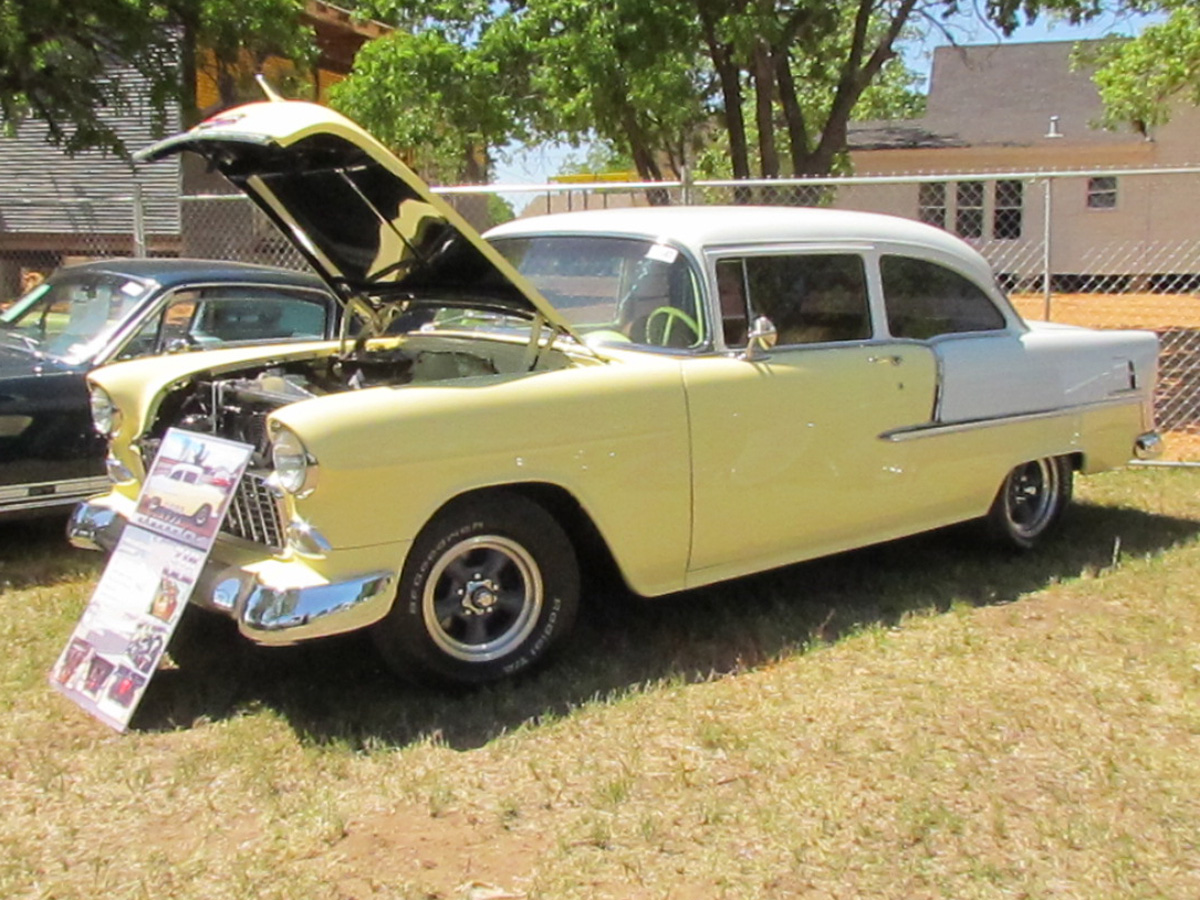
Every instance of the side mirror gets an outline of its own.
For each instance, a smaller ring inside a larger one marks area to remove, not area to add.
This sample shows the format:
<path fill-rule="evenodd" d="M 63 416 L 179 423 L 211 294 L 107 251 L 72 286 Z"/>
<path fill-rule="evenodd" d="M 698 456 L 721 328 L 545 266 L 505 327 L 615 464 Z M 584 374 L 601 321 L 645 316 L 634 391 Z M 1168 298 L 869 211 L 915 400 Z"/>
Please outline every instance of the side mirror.
<path fill-rule="evenodd" d="M 193 348 L 186 338 L 172 338 L 165 343 L 163 350 L 164 353 L 171 354 L 186 352 Z"/>
<path fill-rule="evenodd" d="M 751 329 L 747 337 L 747 346 L 741 358 L 751 361 L 755 361 L 765 358 L 769 350 L 776 346 L 778 335 L 777 329 L 771 320 L 765 316 L 760 316 L 754 319 Z"/>

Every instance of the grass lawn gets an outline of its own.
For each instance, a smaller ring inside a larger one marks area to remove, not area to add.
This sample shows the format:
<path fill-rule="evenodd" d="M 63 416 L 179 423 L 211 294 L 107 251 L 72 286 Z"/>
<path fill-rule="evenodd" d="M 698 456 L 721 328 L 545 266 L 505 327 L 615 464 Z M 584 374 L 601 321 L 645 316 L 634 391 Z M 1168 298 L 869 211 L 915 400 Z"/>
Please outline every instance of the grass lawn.
<path fill-rule="evenodd" d="M 100 560 L 66 548 L 55 530 L 13 526 L 0 532 L 0 897 L 9 898 L 566 898 L 1080 898 L 1200 898 L 1200 471 L 1137 469 L 1079 480 L 1077 505 L 1060 533 L 1036 554 L 1013 558 L 982 545 L 971 529 L 945 531 L 647 603 L 617 594 L 592 595 L 577 638 L 555 664 L 518 682 L 460 695 L 413 689 L 391 680 L 359 638 L 337 639 L 296 649 L 234 653 L 210 671 L 162 670 L 126 736 L 112 733 L 50 690 L 45 677 L 89 595 Z"/>

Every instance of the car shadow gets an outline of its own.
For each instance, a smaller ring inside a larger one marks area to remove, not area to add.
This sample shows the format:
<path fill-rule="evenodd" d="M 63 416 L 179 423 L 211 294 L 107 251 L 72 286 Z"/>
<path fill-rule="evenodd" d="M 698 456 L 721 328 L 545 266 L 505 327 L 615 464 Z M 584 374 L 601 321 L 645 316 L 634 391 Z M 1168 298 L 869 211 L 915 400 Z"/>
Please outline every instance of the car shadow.
<path fill-rule="evenodd" d="M 139 731 L 169 730 L 233 716 L 247 709 L 268 708 L 282 716 L 303 740 L 318 744 L 340 744 L 369 751 L 433 739 L 458 750 L 477 747 L 514 727 L 562 715 L 592 698 L 617 696 L 646 683 L 702 681 L 760 666 L 782 655 L 873 625 L 892 626 L 911 613 L 944 611 L 957 604 L 988 605 L 1007 603 L 1052 583 L 1108 568 L 1123 559 L 1157 553 L 1200 533 L 1200 522 L 1125 509 L 1080 504 L 1073 508 L 1067 525 L 1035 553 L 1015 555 L 995 548 L 974 525 L 951 528 L 653 600 L 641 600 L 620 589 L 589 593 L 575 634 L 550 665 L 516 680 L 471 690 L 450 691 L 407 685 L 386 672 L 365 635 L 350 635 L 289 648 L 263 649 L 239 642 L 203 671 L 164 669 L 156 675 L 132 724 Z"/>

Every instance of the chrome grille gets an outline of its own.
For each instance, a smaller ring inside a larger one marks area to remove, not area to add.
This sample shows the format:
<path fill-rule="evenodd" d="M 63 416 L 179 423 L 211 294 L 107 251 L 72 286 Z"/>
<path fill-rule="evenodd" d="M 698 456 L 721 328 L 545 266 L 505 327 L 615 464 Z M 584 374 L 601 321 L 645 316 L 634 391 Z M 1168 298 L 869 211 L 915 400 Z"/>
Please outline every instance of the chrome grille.
<path fill-rule="evenodd" d="M 222 527 L 223 532 L 242 539 L 280 549 L 284 546 L 283 518 L 280 512 L 280 500 L 278 492 L 269 485 L 265 474 L 246 472 L 239 484 Z"/>

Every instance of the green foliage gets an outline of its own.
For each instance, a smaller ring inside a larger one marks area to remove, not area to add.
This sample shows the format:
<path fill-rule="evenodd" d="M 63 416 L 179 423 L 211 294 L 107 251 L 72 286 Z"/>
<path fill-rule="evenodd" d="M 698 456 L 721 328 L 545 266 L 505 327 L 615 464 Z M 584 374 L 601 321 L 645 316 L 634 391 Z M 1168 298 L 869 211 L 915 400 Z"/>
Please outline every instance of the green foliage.
<path fill-rule="evenodd" d="M 304 73 L 316 52 L 313 33 L 299 22 L 305 4 L 303 0 L 175 0 L 175 8 L 180 20 L 191 33 L 190 41 L 196 47 L 211 51 L 217 67 L 215 78 L 221 91 L 223 105 L 260 97 L 251 70 L 244 65 L 248 61 L 255 72 L 267 57 L 274 56 L 291 61 L 300 73 Z M 273 85 L 285 93 L 293 93 L 297 85 Z"/>
<path fill-rule="evenodd" d="M 516 216 L 515 211 L 511 203 L 498 195 L 490 194 L 487 199 L 488 226 L 495 226 L 513 220 Z"/>
<path fill-rule="evenodd" d="M 617 0 L 604 4 L 581 3 L 577 0 L 531 0 L 513 19 L 513 34 L 528 50 L 533 65 L 529 90 L 545 101 L 533 109 L 533 126 L 536 134 L 578 142 L 594 133 L 620 155 L 629 157 L 643 177 L 662 178 L 661 157 L 679 166 L 689 144 L 711 115 L 706 107 L 708 82 L 695 15 L 682 3 L 647 0 Z"/>
<path fill-rule="evenodd" d="M 486 150 L 523 133 L 512 103 L 506 100 L 519 90 L 487 34 L 470 44 L 451 28 L 433 27 L 417 32 L 395 31 L 362 47 L 351 75 L 329 91 L 332 104 L 372 132 L 378 139 L 401 153 L 419 148 L 421 155 L 417 163 L 428 177 L 480 177 L 486 169 Z M 484 166 L 477 170 L 482 155 Z"/>
<path fill-rule="evenodd" d="M 885 64 L 876 80 L 864 90 L 854 108 L 851 119 L 861 121 L 872 120 L 916 118 L 924 114 L 926 107 L 926 97 L 919 89 L 922 77 L 906 67 L 902 59 L 897 57 Z"/>
<path fill-rule="evenodd" d="M 164 9 L 149 0 L 0 0 L 0 123 L 10 130 L 28 116 L 44 119 L 49 126 L 51 139 L 72 151 L 94 146 L 114 153 L 123 151 L 120 140 L 100 111 L 125 109 L 131 99 L 120 81 L 107 76 L 106 65 L 114 57 L 149 79 L 151 101 L 162 123 L 165 100 L 178 89 L 169 36 L 163 29 Z"/>
<path fill-rule="evenodd" d="M 559 167 L 559 174 L 565 175 L 578 174 L 601 174 L 609 172 L 623 172 L 632 170 L 634 165 L 631 157 L 616 150 L 612 145 L 602 142 L 592 142 L 581 155 L 572 153 L 565 158 Z"/>
<path fill-rule="evenodd" d="M 1144 134 L 1170 121 L 1172 100 L 1182 99 L 1195 105 L 1200 103 L 1200 8 L 1192 3 L 1173 1 L 1157 6 L 1170 14 L 1165 22 L 1147 27 L 1137 38 L 1110 40 L 1097 50 L 1076 52 L 1075 64 L 1098 66 L 1093 77 L 1105 107 L 1100 123 L 1109 128 L 1129 126 Z"/>
<path fill-rule="evenodd" d="M 124 145 L 108 121 L 110 112 L 127 110 L 134 102 L 147 104 L 161 129 L 170 102 L 181 101 L 187 113 L 192 95 L 190 53 L 199 44 L 213 49 L 219 59 L 236 60 L 243 49 L 258 59 L 273 53 L 301 62 L 312 53 L 311 37 L 299 23 L 303 0 L 170 0 L 0 0 L 0 124 L 10 131 L 27 118 L 41 119 L 48 126 L 50 140 L 71 152 L 91 148 L 125 155 Z M 113 75 L 113 64 L 132 69 L 149 85 L 144 96 L 134 96 L 127 81 Z"/>

